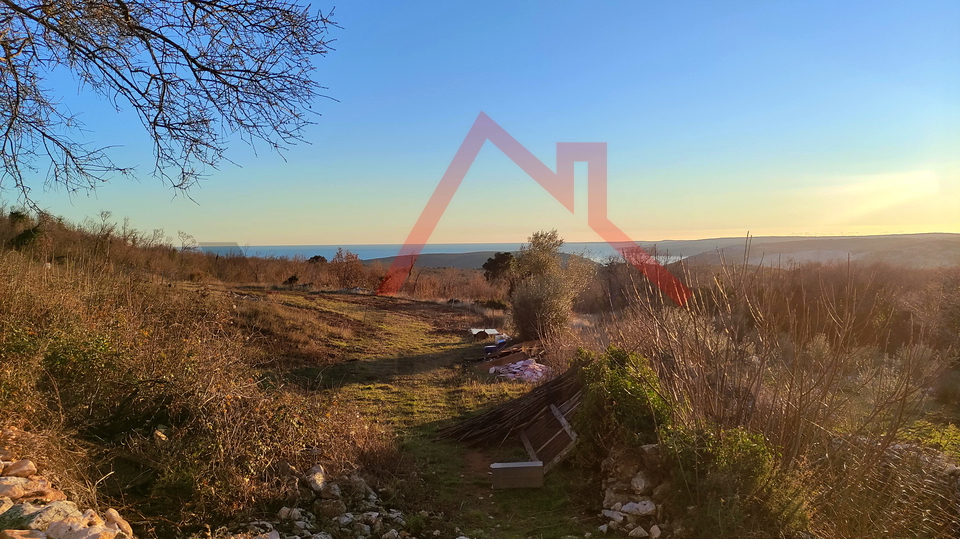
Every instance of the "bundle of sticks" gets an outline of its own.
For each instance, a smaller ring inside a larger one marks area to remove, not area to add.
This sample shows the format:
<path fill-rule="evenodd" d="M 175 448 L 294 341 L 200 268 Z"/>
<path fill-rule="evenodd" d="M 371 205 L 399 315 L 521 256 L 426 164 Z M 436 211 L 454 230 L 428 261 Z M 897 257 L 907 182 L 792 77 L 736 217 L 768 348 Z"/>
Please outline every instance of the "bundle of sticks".
<path fill-rule="evenodd" d="M 558 377 L 535 388 L 525 395 L 497 406 L 477 416 L 441 429 L 437 434 L 438 438 L 451 439 L 472 445 L 498 445 L 515 435 L 544 409 L 552 404 L 557 406 L 574 398 L 583 386 L 575 368 L 567 371 Z"/>

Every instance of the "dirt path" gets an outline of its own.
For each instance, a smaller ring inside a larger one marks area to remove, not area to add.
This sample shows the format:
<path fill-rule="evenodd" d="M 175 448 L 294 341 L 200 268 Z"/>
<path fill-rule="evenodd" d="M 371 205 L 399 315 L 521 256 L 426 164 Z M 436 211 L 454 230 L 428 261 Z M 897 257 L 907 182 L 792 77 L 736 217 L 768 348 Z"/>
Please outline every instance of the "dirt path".
<path fill-rule="evenodd" d="M 515 446 L 479 450 L 433 439 L 437 428 L 467 414 L 509 399 L 529 389 L 520 383 L 498 380 L 473 368 L 472 361 L 481 357 L 483 343 L 472 342 L 465 329 L 483 324 L 473 311 L 439 304 L 373 296 L 281 292 L 276 294 L 262 294 L 250 311 L 251 319 L 265 325 L 260 328 L 272 349 L 289 366 L 287 378 L 322 393 L 323 397 L 356 404 L 361 413 L 389 425 L 396 432 L 401 450 L 401 470 L 380 480 L 391 490 L 403 493 L 402 502 L 411 512 L 423 508 L 446 513 L 446 532 L 473 538 L 556 538 L 572 535 L 581 536 L 596 525 L 582 523 L 582 507 L 571 499 L 578 497 L 578 479 L 573 471 L 561 467 L 550 474 L 543 489 L 518 491 L 492 491 L 488 469 L 495 460 L 524 460 L 527 456 L 518 442 Z"/>

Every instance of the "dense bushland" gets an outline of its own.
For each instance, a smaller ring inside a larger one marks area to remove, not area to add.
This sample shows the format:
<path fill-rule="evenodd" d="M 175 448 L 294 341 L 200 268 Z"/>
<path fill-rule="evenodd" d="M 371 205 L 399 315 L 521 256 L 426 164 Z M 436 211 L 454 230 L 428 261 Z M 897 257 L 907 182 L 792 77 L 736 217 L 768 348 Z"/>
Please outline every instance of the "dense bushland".
<path fill-rule="evenodd" d="M 956 270 L 910 270 L 879 265 L 807 265 L 791 267 L 672 267 L 695 294 L 683 308 L 662 297 L 631 267 L 617 261 L 596 267 L 575 258 L 562 264 L 556 233 L 537 233 L 503 273 L 486 280 L 480 271 L 416 268 L 400 292 L 427 300 L 461 299 L 500 309 L 508 297 L 514 325 L 522 337 L 548 336 L 559 368 L 568 364 L 583 371 L 585 388 L 578 463 L 591 467 L 608 451 L 656 441 L 663 447 L 677 491 L 671 507 L 705 537 L 775 537 L 806 528 L 824 537 L 943 537 L 955 533 L 957 496 L 940 479 L 944 459 L 929 448 L 960 453 L 956 423 L 960 418 L 960 272 Z M 246 284 L 256 291 L 374 288 L 385 268 L 365 265 L 345 251 L 330 261 L 219 257 L 194 251 L 186 234 L 178 250 L 159 230 L 147 235 L 110 222 L 109 215 L 75 226 L 48 216 L 11 212 L 0 221 L 0 401 L 4 421 L 48 436 L 47 458 L 64 474 L 61 483 L 76 499 L 138 497 L 137 510 L 154 517 L 175 511 L 184 524 L 270 505 L 297 494 L 284 472 L 322 461 L 336 470 L 392 469 L 398 457 L 392 432 L 358 413 L 353 403 L 328 400 L 287 381 L 279 358 L 255 346 L 266 339 L 288 359 L 321 356 L 329 342 L 350 341 L 353 327 L 286 311 L 278 305 L 235 302 L 210 288 Z M 579 311 L 592 313 L 594 323 L 571 327 Z M 595 350 L 567 363 L 576 344 Z"/>
<path fill-rule="evenodd" d="M 808 265 L 786 268 L 705 267 L 682 274 L 695 295 L 685 307 L 674 306 L 624 268 L 620 268 L 634 288 L 623 308 L 598 325 L 597 340 L 604 346 L 610 343 L 648 358 L 660 386 L 656 393 L 669 403 L 671 430 L 657 432 L 679 463 L 706 455 L 704 462 L 685 465 L 685 482 L 695 486 L 698 527 L 710 536 L 743 536 L 730 530 L 765 529 L 767 537 L 778 527 L 806 520 L 817 535 L 835 537 L 891 536 L 940 537 L 956 533 L 956 493 L 945 474 L 943 460 L 919 447 L 897 443 L 950 438 L 935 433 L 949 430 L 959 404 L 949 386 L 957 377 L 949 376 L 957 360 L 955 332 L 958 292 L 955 270 L 915 271 L 852 264 L 843 266 Z M 749 495 L 735 499 L 709 489 L 747 480 Z M 719 499 L 760 500 L 757 506 L 714 507 Z M 727 439 L 746 454 L 732 460 L 723 456 Z M 942 421 L 941 426 L 914 422 L 932 411 Z M 729 466 L 755 460 L 754 472 Z M 788 492 L 772 486 L 790 485 Z"/>

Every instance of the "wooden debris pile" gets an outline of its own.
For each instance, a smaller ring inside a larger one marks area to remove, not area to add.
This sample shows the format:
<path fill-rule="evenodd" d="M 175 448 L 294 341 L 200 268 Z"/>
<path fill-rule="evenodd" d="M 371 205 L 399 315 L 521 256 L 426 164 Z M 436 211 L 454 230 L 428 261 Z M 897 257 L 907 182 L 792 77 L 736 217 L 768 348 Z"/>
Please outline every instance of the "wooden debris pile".
<path fill-rule="evenodd" d="M 540 340 L 534 340 L 532 341 L 525 341 L 508 347 L 490 354 L 487 354 L 481 366 L 496 365 L 503 365 L 541 356 L 545 352 Z"/>
<path fill-rule="evenodd" d="M 578 403 L 582 385 L 576 369 L 570 369 L 562 375 L 535 388 L 523 396 L 495 407 L 479 415 L 456 424 L 441 429 L 437 435 L 442 438 L 451 439 L 472 445 L 499 445 L 513 436 L 519 436 L 521 430 L 527 429 L 533 423 L 551 410 L 551 405 L 561 410 L 561 414 L 568 420 Z"/>

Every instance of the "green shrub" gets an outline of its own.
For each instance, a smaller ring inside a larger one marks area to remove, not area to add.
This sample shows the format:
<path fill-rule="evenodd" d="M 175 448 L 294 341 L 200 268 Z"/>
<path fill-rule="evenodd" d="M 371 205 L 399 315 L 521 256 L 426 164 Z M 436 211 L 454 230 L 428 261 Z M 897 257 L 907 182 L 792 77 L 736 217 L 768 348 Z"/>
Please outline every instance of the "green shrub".
<path fill-rule="evenodd" d="M 9 213 L 8 218 L 12 224 L 16 225 L 24 223 L 29 223 L 30 219 L 29 215 L 25 211 L 14 210 Z"/>
<path fill-rule="evenodd" d="M 761 435 L 741 429 L 712 430 L 670 427 L 661 429 L 661 450 L 675 488 L 672 503 L 675 509 L 690 507 L 696 508 L 684 518 L 686 525 L 692 529 L 696 537 L 781 537 L 806 528 L 804 505 L 798 490 L 788 478 L 776 473 L 774 465 L 775 454 Z"/>
<path fill-rule="evenodd" d="M 666 501 L 667 511 L 681 519 L 696 537 L 778 537 L 806 528 L 805 504 L 793 480 L 777 472 L 775 452 L 762 435 L 742 429 L 693 428 L 680 424 L 674 412 L 673 404 L 664 394 L 657 374 L 646 359 L 613 346 L 600 355 L 580 350 L 577 354 L 577 365 L 581 370 L 584 383 L 583 400 L 575 420 L 581 439 L 578 452 L 582 462 L 596 463 L 612 449 L 659 442 L 664 460 L 664 472 L 674 485 L 672 498 Z"/>
<path fill-rule="evenodd" d="M 645 358 L 611 347 L 599 356 L 583 350 L 578 350 L 576 361 L 582 370 L 584 383 L 583 402 L 577 415 L 578 431 L 596 446 L 605 447 L 619 443 L 641 444 L 656 442 L 657 430 L 671 423 L 672 408 L 663 397 L 658 377 Z"/>
<path fill-rule="evenodd" d="M 31 228 L 26 229 L 10 240 L 10 245 L 15 249 L 22 249 L 35 243 L 43 234 L 39 224 Z"/>
<path fill-rule="evenodd" d="M 574 298 L 562 275 L 555 274 L 530 277 L 516 285 L 511 300 L 513 307 L 513 321 L 521 340 L 537 339 L 563 330 L 568 324 Z"/>
<path fill-rule="evenodd" d="M 567 327 L 575 299 L 588 281 L 592 269 L 582 258 L 572 257 L 563 265 L 560 250 L 564 242 L 555 230 L 537 232 L 530 236 L 528 245 L 523 245 L 514 260 L 512 270 L 515 280 L 510 295 L 514 326 L 521 340 L 536 339 L 563 331 Z"/>
<path fill-rule="evenodd" d="M 497 252 L 494 256 L 489 258 L 482 266 L 484 272 L 484 276 L 487 281 L 495 281 L 501 279 L 507 278 L 511 271 L 514 261 L 514 257 L 512 253 L 508 252 Z"/>
<path fill-rule="evenodd" d="M 43 362 L 45 367 L 56 377 L 67 381 L 84 376 L 98 376 L 105 370 L 114 366 L 113 358 L 117 352 L 105 337 L 96 336 L 78 342 L 70 340 L 54 340 L 50 345 Z"/>

